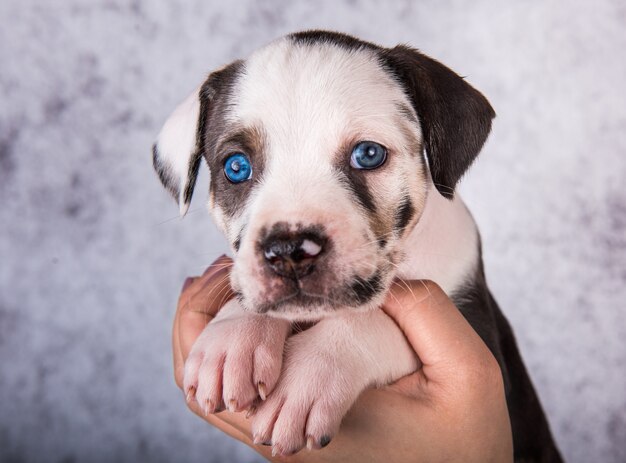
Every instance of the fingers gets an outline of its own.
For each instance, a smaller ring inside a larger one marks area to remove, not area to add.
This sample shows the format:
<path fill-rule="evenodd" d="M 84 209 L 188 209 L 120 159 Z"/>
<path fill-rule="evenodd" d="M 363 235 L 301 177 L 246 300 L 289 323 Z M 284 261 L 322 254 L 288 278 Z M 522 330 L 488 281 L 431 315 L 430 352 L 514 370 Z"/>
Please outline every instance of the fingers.
<path fill-rule="evenodd" d="M 179 311 L 177 310 L 174 317 L 172 332 L 173 361 L 174 367 L 174 375 L 175 381 L 178 387 L 182 388 L 183 384 L 184 370 L 184 359 L 180 348 L 179 331 Z M 186 289 L 184 284 L 182 292 Z M 188 279 L 185 283 L 187 283 Z"/>
<path fill-rule="evenodd" d="M 395 320 L 424 364 L 424 372 L 429 374 L 428 367 L 437 365 L 438 371 L 443 367 L 460 369 L 469 364 L 470 366 L 485 359 L 489 360 L 493 358 L 488 349 L 457 308 L 439 286 L 432 282 L 418 280 L 394 283 L 382 309 Z"/>
<path fill-rule="evenodd" d="M 187 280 L 180 297 L 178 306 L 179 310 L 201 312 L 212 318 L 219 310 L 233 295 L 230 285 L 229 277 L 231 268 L 233 264 L 232 259 L 226 256 L 222 256 L 209 266 L 201 276 Z"/>
<path fill-rule="evenodd" d="M 181 296 L 178 309 L 179 345 L 183 359 L 186 359 L 193 344 L 203 329 L 225 303 L 234 296 L 229 281 L 229 272 L 233 261 L 224 255 L 218 259 L 206 270 L 204 274 L 193 281 Z"/>
<path fill-rule="evenodd" d="M 242 442 L 251 446 L 253 445 L 250 437 L 250 422 L 245 418 L 243 413 L 231 413 L 226 411 L 216 414 L 210 414 L 207 416 L 204 411 L 197 402 L 193 401 L 189 404 L 189 408 L 198 416 L 232 437 Z"/>
<path fill-rule="evenodd" d="M 234 296 L 229 281 L 229 272 L 232 265 L 232 260 L 224 255 L 211 264 L 201 276 L 187 278 L 182 289 L 173 325 L 172 337 L 175 381 L 178 386 L 182 387 L 184 371 L 184 363 L 194 342 L 206 325 L 226 302 Z"/>

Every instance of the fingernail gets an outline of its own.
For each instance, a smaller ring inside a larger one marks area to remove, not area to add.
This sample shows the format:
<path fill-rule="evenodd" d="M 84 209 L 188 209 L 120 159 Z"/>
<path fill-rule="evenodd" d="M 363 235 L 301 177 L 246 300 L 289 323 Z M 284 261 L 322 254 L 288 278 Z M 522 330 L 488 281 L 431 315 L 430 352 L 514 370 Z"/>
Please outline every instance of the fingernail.
<path fill-rule="evenodd" d="M 186 289 L 193 283 L 194 279 L 193 277 L 187 277 L 184 282 L 181 291 L 183 291 Z"/>
<path fill-rule="evenodd" d="M 259 395 L 262 401 L 265 401 L 267 396 L 266 387 L 264 383 L 263 382 L 259 382 L 257 386 Z"/>
<path fill-rule="evenodd" d="M 322 436 L 320 440 L 320 444 L 321 448 L 323 448 L 327 446 L 331 441 L 331 437 L 327 436 Z"/>

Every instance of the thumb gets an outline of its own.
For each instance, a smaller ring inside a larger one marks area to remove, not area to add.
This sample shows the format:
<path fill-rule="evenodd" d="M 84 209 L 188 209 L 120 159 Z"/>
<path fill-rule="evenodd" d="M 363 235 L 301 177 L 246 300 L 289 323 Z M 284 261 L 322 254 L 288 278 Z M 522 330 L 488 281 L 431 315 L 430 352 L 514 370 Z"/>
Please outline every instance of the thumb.
<path fill-rule="evenodd" d="M 473 364 L 472 360 L 481 359 L 485 355 L 491 355 L 488 349 L 451 300 L 437 284 L 431 281 L 415 280 L 411 281 L 395 281 L 383 305 L 383 310 L 393 318 L 405 335 L 422 362 L 424 373 L 429 377 L 429 368 L 435 365 L 439 368 L 447 366 L 456 369 L 464 365 Z"/>

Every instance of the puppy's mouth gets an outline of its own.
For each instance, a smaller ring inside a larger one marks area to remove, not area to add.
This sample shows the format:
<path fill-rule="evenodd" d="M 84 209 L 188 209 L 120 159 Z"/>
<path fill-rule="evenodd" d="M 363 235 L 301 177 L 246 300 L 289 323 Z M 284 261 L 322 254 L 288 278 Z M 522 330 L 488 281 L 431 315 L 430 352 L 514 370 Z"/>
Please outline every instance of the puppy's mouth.
<path fill-rule="evenodd" d="M 298 289 L 292 293 L 282 297 L 275 301 L 263 303 L 255 308 L 259 313 L 278 312 L 282 309 L 288 306 L 298 306 L 306 310 L 316 310 L 321 306 L 325 306 L 329 305 L 329 301 L 325 296 L 314 294 L 310 294 Z"/>
<path fill-rule="evenodd" d="M 336 312 L 342 309 L 354 309 L 367 306 L 373 301 L 384 295 L 386 287 L 386 278 L 381 270 L 377 270 L 368 277 L 355 276 L 347 283 L 336 286 L 322 293 L 309 290 L 299 280 L 292 280 L 284 283 L 280 291 L 271 295 L 261 302 L 254 305 L 254 310 L 260 313 L 267 313 L 288 316 L 292 313 L 323 313 Z"/>
<path fill-rule="evenodd" d="M 395 265 L 389 254 L 389 249 L 383 250 L 377 242 L 370 240 L 367 234 L 361 232 L 359 239 L 349 239 L 350 234 L 338 226 L 331 227 L 327 224 L 306 225 L 277 222 L 271 227 L 264 227 L 257 231 L 248 231 L 255 240 L 245 240 L 239 258 L 235 263 L 233 285 L 240 292 L 242 305 L 249 311 L 295 320 L 305 318 L 309 319 L 328 315 L 345 310 L 366 310 L 380 306 L 395 272 Z M 360 240 L 367 240 L 363 245 Z"/>

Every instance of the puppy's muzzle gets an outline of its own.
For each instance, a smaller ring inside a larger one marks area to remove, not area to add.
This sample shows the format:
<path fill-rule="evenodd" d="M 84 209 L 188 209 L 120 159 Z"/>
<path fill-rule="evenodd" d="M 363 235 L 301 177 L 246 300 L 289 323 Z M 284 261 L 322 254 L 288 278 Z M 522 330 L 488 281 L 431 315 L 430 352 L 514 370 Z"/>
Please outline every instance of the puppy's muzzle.
<path fill-rule="evenodd" d="M 278 231 L 270 234 L 262 241 L 260 247 L 267 266 L 278 276 L 295 280 L 301 280 L 312 273 L 319 258 L 323 255 L 329 240 L 320 233 L 315 231 L 297 232 Z"/>

